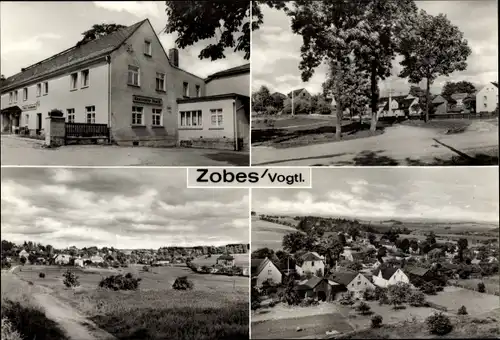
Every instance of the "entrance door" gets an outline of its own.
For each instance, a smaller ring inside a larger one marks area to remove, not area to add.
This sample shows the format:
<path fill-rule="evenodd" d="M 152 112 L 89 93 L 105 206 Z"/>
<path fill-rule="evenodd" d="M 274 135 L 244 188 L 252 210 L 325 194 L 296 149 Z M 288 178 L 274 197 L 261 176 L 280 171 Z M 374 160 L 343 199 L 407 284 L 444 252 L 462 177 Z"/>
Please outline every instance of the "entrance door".
<path fill-rule="evenodd" d="M 42 129 L 42 115 L 41 113 L 37 113 L 37 117 L 36 132 L 38 134 L 40 134 L 40 130 Z"/>
<path fill-rule="evenodd" d="M 326 301 L 326 292 L 324 291 L 318 291 L 318 300 L 322 301 Z"/>

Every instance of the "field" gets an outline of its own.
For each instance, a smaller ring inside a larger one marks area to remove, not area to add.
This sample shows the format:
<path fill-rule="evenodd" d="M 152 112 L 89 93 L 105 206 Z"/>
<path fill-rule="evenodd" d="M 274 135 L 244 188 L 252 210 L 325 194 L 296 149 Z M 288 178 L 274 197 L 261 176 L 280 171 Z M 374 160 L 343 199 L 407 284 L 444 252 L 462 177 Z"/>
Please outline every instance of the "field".
<path fill-rule="evenodd" d="M 331 303 L 323 303 L 318 306 L 289 308 L 280 304 L 263 313 L 254 317 L 252 313 L 252 337 L 261 338 L 298 338 L 313 336 L 322 338 L 326 336 L 326 332 L 334 330 L 338 332 L 344 333 L 359 329 L 363 329 L 369 327 L 371 323 L 371 315 L 365 316 L 359 315 L 353 308 Z M 384 305 L 380 305 L 374 302 L 368 302 L 373 312 L 383 316 L 385 323 L 396 323 L 407 320 L 423 320 L 435 310 L 431 308 L 417 307 L 409 307 L 401 310 L 394 310 L 392 306 Z M 298 327 L 302 329 L 299 333 L 296 329 Z M 293 317 L 293 310 L 297 311 Z"/>
<path fill-rule="evenodd" d="M 192 263 L 197 265 L 204 266 L 211 266 L 216 264 L 217 259 L 220 255 L 218 254 L 216 255 L 212 255 L 211 257 L 201 256 L 193 260 Z M 235 259 L 235 266 L 243 268 L 248 268 L 249 266 L 249 256 L 251 256 L 247 253 L 248 254 L 231 254 Z"/>
<path fill-rule="evenodd" d="M 380 328 L 369 328 L 339 337 L 336 339 L 409 339 L 454 338 L 463 338 L 476 339 L 487 338 L 492 339 L 499 338 L 500 334 L 499 328 L 496 323 L 496 319 L 478 319 L 466 316 L 457 317 L 455 316 L 450 318 L 453 326 L 453 330 L 449 334 L 442 336 L 433 335 L 429 333 L 424 322 L 412 321 L 407 321 L 396 324 L 388 325 L 384 325 Z"/>
<path fill-rule="evenodd" d="M 252 250 L 256 250 L 260 248 L 264 248 L 266 247 L 274 250 L 278 250 L 282 248 L 282 244 L 283 236 L 290 233 L 296 232 L 297 230 L 293 228 L 284 225 L 266 221 L 256 218 L 252 218 Z"/>
<path fill-rule="evenodd" d="M 469 279 L 463 280 L 465 279 L 457 280 L 458 284 L 465 287 L 466 288 L 472 290 L 477 290 L 477 287 L 478 283 L 482 282 L 485 284 L 486 292 L 490 293 L 491 294 L 493 292 L 500 293 L 500 288 L 499 275 L 494 276 L 486 277 L 485 277 L 481 279 Z"/>
<path fill-rule="evenodd" d="M 97 288 L 98 283 L 102 277 L 109 276 L 112 272 L 90 271 L 78 269 L 74 270 L 79 277 L 80 287 L 73 289 L 66 288 L 62 283 L 62 273 L 67 269 L 62 267 L 26 266 L 15 274 L 24 281 L 31 281 L 34 287 L 45 289 L 57 300 L 85 316 L 92 323 L 102 330 L 120 339 L 212 339 L 221 338 L 248 339 L 248 278 L 217 275 L 203 275 L 194 273 L 186 267 L 177 266 L 167 267 L 154 267 L 146 272 L 142 270 L 142 266 L 133 266 L 119 270 L 124 274 L 129 272 L 142 279 L 138 291 L 110 291 Z M 185 275 L 194 285 L 193 291 L 175 291 L 172 286 L 176 278 Z M 39 271 L 46 274 L 45 278 L 38 278 Z"/>
<path fill-rule="evenodd" d="M 446 307 L 451 312 L 456 313 L 461 306 L 464 305 L 470 315 L 481 315 L 492 311 L 496 309 L 500 308 L 500 304 L 498 296 L 477 292 L 470 290 L 452 286 L 444 287 L 444 291 L 434 295 L 427 296 L 427 301 Z"/>

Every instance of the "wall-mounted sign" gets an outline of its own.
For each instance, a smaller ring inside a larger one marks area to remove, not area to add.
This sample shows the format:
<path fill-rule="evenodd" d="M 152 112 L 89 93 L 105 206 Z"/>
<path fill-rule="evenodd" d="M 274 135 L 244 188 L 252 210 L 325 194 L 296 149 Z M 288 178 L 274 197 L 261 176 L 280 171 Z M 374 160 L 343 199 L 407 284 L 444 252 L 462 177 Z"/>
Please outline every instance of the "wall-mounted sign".
<path fill-rule="evenodd" d="M 39 107 L 40 103 L 38 100 L 36 103 L 28 104 L 22 106 L 21 109 L 24 111 L 36 110 Z"/>
<path fill-rule="evenodd" d="M 137 95 L 133 95 L 133 102 L 136 103 L 152 105 L 157 105 L 161 106 L 162 104 L 162 99 L 160 98 L 156 98 L 143 96 Z"/>

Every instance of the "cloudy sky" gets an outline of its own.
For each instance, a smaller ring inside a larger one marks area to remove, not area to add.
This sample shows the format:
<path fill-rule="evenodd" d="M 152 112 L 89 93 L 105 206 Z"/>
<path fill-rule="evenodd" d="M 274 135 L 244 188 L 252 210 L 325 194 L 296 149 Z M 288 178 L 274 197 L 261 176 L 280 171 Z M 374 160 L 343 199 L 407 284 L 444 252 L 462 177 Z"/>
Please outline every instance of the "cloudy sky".
<path fill-rule="evenodd" d="M 230 243 L 248 243 L 249 227 L 248 189 L 186 189 L 186 170 L 181 168 L 159 169 L 68 169 L 46 168 L 2 168 L 1 195 L 1 238 L 17 243 L 29 240 L 58 247 L 79 246 L 113 246 L 117 248 L 156 248 L 172 245 L 182 246 L 197 245 L 224 245 Z"/>
<path fill-rule="evenodd" d="M 455 221 L 498 223 L 499 216 L 498 175 L 498 167 L 451 167 L 443 168 L 434 167 L 430 168 L 314 168 L 312 175 L 313 189 L 252 189 L 252 210 L 259 213 L 295 215 L 339 216 L 374 220 L 395 218 L 406 219 L 425 219 Z"/>
<path fill-rule="evenodd" d="M 319 67 L 309 82 L 303 84 L 298 67 L 300 60 L 300 48 L 302 44 L 302 37 L 291 32 L 289 18 L 282 12 L 263 6 L 264 22 L 260 30 L 254 32 L 252 36 L 252 88 L 255 90 L 264 85 L 268 86 L 272 92 L 278 91 L 286 94 L 293 89 L 304 88 L 313 93 L 321 92 L 321 85 L 325 79 L 327 67 L 323 66 Z M 434 15 L 445 13 L 452 23 L 460 28 L 472 49 L 472 53 L 468 60 L 468 70 L 461 72 L 456 72 L 449 77 L 439 77 L 431 88 L 434 93 L 440 93 L 442 87 L 446 81 L 455 81 L 466 80 L 478 85 L 498 80 L 498 45 L 497 34 L 498 30 L 497 7 L 497 1 L 491 0 L 474 0 L 472 1 L 416 1 L 417 6 Z M 406 80 L 396 77 L 400 70 L 400 66 L 397 59 L 394 63 L 393 75 L 389 80 L 381 84 L 381 95 L 387 95 L 388 90 L 391 86 L 396 94 L 408 94 L 409 86 Z M 421 85 L 424 89 L 425 81 Z"/>
<path fill-rule="evenodd" d="M 19 72 L 21 68 L 29 66 L 73 46 L 82 38 L 81 33 L 91 28 L 93 24 L 106 23 L 114 23 L 128 26 L 148 18 L 157 33 L 165 27 L 167 20 L 164 1 L 150 2 L 139 2 L 135 1 L 123 2 L 92 2 L 88 1 L 62 2 L 2 2 L 0 6 L 1 32 L 1 73 L 8 77 Z M 204 40 L 193 46 L 179 51 L 180 67 L 199 76 L 204 77 L 215 72 L 247 63 L 243 58 L 243 53 L 236 54 L 230 50 L 226 55 L 226 59 L 215 61 L 205 60 L 201 61 L 197 56 L 208 40 Z M 175 35 L 162 34 L 158 35 L 166 51 L 174 46 Z"/>

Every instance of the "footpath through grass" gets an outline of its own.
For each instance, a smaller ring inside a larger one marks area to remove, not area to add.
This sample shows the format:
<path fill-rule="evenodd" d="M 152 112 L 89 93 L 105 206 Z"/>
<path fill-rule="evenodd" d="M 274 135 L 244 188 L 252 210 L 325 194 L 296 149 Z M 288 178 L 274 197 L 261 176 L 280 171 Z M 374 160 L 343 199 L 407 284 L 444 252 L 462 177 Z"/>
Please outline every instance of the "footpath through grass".
<path fill-rule="evenodd" d="M 33 299 L 31 294 L 35 288 L 27 283 L 18 279 L 9 273 L 2 273 L 1 282 L 1 294 L 2 336 L 2 340 L 19 340 L 23 339 L 50 340 L 64 340 L 68 338 L 55 322 L 47 318 L 43 309 Z"/>

